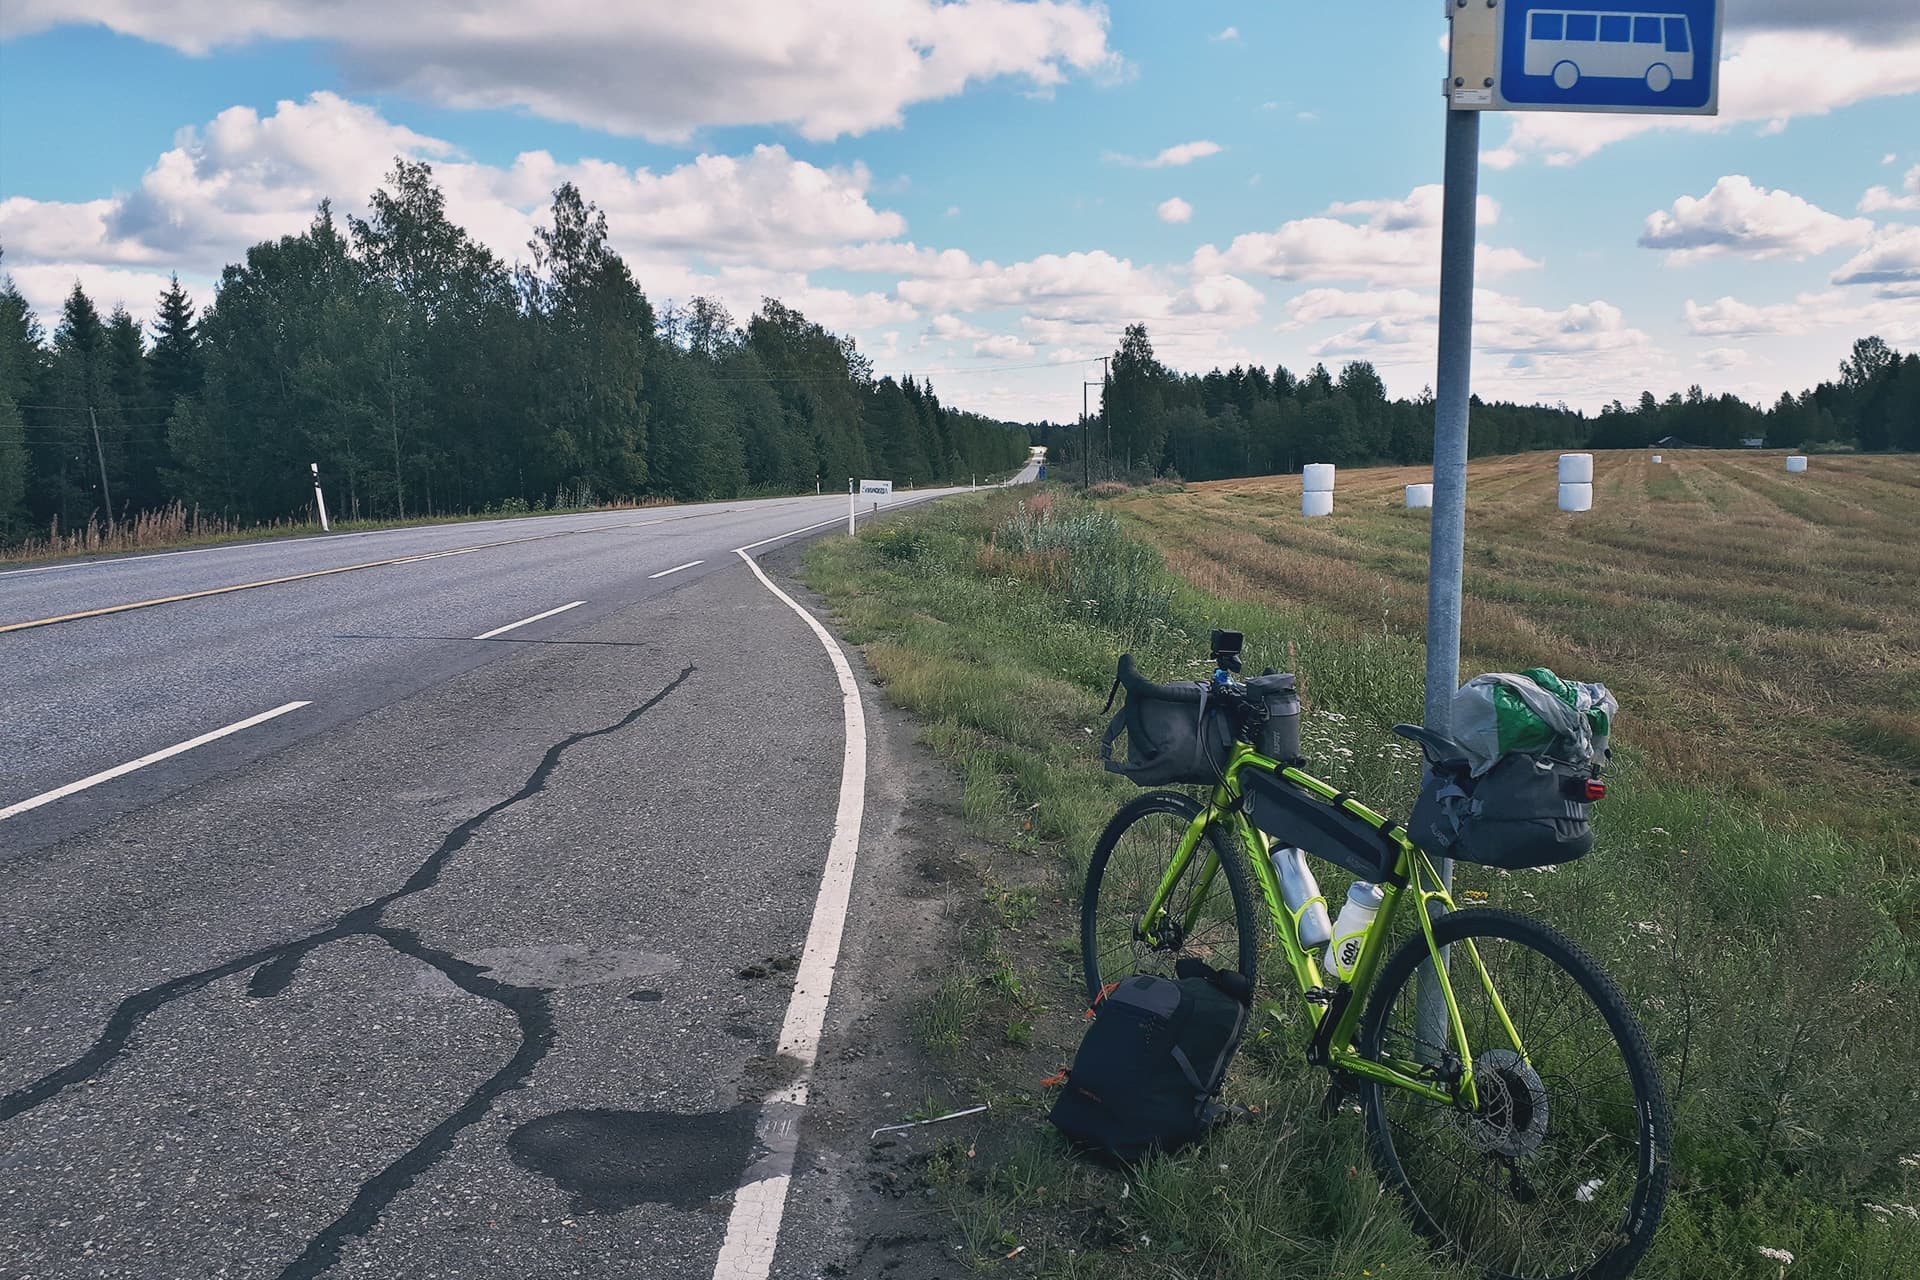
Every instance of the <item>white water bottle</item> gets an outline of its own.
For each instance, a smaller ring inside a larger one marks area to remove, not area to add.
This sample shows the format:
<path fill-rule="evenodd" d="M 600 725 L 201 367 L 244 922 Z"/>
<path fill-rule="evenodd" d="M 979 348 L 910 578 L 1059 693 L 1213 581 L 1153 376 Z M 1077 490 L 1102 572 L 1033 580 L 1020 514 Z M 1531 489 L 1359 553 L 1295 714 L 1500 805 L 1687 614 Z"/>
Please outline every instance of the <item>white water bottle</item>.
<path fill-rule="evenodd" d="M 1301 848 L 1276 845 L 1270 853 L 1283 900 L 1297 926 L 1301 948 L 1308 950 L 1323 946 L 1334 936 L 1325 900 Z"/>
<path fill-rule="evenodd" d="M 1342 980 L 1349 980 L 1354 976 L 1362 943 L 1380 908 L 1384 895 L 1379 885 L 1364 881 L 1355 881 L 1350 887 L 1344 904 L 1333 926 L 1331 943 L 1327 952 L 1328 967 Z"/>

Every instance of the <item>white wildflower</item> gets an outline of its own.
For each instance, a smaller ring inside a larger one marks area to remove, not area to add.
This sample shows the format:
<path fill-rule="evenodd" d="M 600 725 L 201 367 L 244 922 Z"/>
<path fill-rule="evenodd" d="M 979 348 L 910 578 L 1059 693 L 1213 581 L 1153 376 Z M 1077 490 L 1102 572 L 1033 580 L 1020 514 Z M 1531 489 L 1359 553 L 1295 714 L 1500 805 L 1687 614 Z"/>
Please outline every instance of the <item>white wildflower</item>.
<path fill-rule="evenodd" d="M 1761 1256 L 1778 1263 L 1784 1267 L 1793 1265 L 1794 1255 L 1786 1250 L 1761 1246 L 1758 1250 Z"/>

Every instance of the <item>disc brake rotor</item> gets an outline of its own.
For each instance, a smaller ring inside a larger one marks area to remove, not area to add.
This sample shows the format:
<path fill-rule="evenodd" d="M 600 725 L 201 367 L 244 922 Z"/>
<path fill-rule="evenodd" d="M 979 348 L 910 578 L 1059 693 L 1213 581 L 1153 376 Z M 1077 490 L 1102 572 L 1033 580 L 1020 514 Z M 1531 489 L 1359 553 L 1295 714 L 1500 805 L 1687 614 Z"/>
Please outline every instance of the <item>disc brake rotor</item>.
<path fill-rule="evenodd" d="M 1464 1139 L 1478 1150 L 1513 1160 L 1534 1155 L 1544 1143 L 1548 1129 L 1550 1109 L 1545 1087 L 1538 1073 L 1517 1053 L 1508 1049 L 1490 1049 L 1476 1057 L 1473 1074 L 1481 1105 L 1478 1113 L 1457 1115 Z"/>

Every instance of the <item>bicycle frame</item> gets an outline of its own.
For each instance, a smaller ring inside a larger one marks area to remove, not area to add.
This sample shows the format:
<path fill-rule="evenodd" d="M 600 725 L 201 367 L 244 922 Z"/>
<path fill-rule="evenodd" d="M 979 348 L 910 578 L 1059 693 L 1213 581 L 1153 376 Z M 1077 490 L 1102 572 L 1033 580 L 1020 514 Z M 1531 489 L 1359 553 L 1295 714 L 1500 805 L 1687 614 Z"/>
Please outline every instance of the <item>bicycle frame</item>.
<path fill-rule="evenodd" d="M 1335 802 L 1341 790 L 1298 769 L 1264 757 L 1244 743 L 1237 743 L 1206 808 L 1189 824 L 1140 924 L 1140 937 L 1150 943 L 1175 886 L 1197 850 L 1205 848 L 1205 863 L 1182 929 L 1191 932 L 1219 867 L 1219 857 L 1203 839 L 1212 823 L 1226 821 L 1241 842 L 1268 909 L 1269 916 L 1318 1038 L 1327 1046 L 1326 1063 L 1332 1070 L 1412 1092 L 1437 1102 L 1477 1110 L 1472 1053 L 1448 971 L 1447 958 L 1434 933 L 1435 910 L 1452 911 L 1456 906 L 1432 861 L 1387 818 L 1348 797 L 1338 800 L 1346 812 L 1380 831 L 1399 848 L 1393 871 L 1382 885 L 1383 899 L 1377 918 L 1363 940 L 1351 981 L 1329 988 L 1313 955 L 1300 944 L 1297 921 L 1285 905 L 1270 857 L 1272 840 L 1245 818 L 1240 802 L 1239 773 L 1248 767 L 1269 771 L 1324 801 Z M 1452 1092 L 1435 1085 L 1429 1064 L 1368 1060 L 1352 1047 L 1364 1005 L 1388 949 L 1394 922 L 1409 887 L 1431 957 L 1428 972 L 1437 975 L 1461 1072 Z M 1526 1060 L 1525 1047 L 1472 941 L 1456 944 L 1464 948 L 1513 1050 Z M 1320 1024 L 1330 1015 L 1335 1021 L 1329 1029 Z"/>

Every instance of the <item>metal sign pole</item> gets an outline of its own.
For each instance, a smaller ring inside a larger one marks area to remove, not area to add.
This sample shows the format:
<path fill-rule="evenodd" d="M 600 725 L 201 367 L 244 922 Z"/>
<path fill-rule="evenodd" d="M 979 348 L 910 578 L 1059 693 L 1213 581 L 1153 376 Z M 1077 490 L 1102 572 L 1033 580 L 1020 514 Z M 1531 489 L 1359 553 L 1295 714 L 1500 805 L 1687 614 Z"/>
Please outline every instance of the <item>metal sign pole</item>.
<path fill-rule="evenodd" d="M 1448 108 L 1446 126 L 1434 442 L 1424 720 L 1426 727 L 1442 734 L 1451 734 L 1451 701 L 1459 683 L 1459 653 L 1465 510 L 1480 113 Z M 1418 1045 L 1422 1047 L 1447 1044 L 1445 1004 L 1437 983 L 1421 982 L 1416 995 Z M 1439 858 L 1436 865 L 1444 884 L 1451 885 L 1452 860 Z"/>

